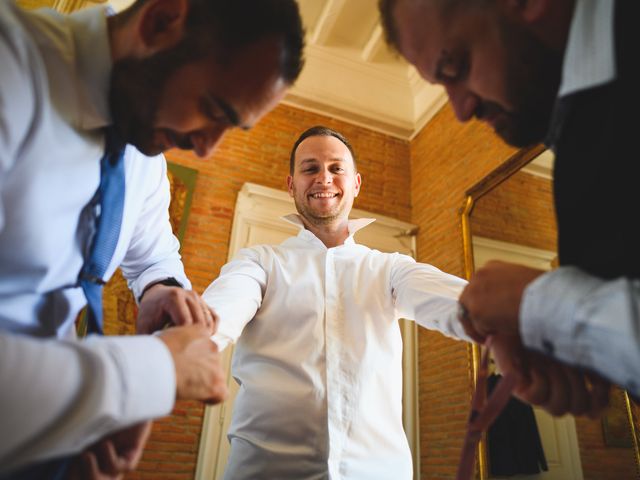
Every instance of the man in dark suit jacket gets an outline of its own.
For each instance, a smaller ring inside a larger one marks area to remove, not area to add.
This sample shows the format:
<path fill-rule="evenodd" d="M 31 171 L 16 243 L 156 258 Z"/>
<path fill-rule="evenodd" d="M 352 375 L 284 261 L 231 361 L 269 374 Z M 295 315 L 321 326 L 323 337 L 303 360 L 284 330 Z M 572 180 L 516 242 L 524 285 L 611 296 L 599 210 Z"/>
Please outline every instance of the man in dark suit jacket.
<path fill-rule="evenodd" d="M 468 333 L 479 339 L 494 333 L 514 335 L 526 346 L 601 375 L 639 396 L 640 390 L 640 229 L 635 225 L 637 180 L 640 176 L 640 160 L 634 138 L 635 124 L 630 121 L 640 108 L 639 77 L 634 65 L 633 45 L 637 45 L 633 23 L 640 12 L 639 2 L 604 2 L 596 0 L 504 0 L 487 1 L 433 0 L 380 0 L 380 6 L 388 41 L 430 82 L 444 85 L 459 121 L 468 121 L 475 117 L 490 124 L 507 143 L 520 147 L 544 141 L 555 151 L 554 190 L 559 233 L 559 269 L 548 273 L 514 265 L 495 262 L 478 271 L 461 297 L 463 320 Z M 563 411 L 573 401 L 567 385 L 550 392 L 551 411 Z"/>

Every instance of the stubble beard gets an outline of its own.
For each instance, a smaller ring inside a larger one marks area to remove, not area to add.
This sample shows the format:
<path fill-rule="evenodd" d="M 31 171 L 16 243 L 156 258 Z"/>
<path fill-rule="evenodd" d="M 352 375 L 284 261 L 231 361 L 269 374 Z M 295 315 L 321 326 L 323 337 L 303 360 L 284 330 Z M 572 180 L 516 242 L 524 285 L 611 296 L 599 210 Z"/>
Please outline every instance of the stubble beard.
<path fill-rule="evenodd" d="M 126 58 L 115 63 L 112 69 L 110 82 L 109 103 L 113 123 L 122 140 L 134 146 L 147 155 L 155 155 L 161 153 L 162 149 L 153 143 L 157 113 L 165 91 L 165 86 L 170 76 L 187 63 L 203 58 L 202 45 L 189 38 L 182 41 L 173 47 L 144 59 Z"/>
<path fill-rule="evenodd" d="M 500 125 L 496 125 L 495 132 L 507 143 L 516 147 L 525 147 L 543 141 L 548 132 L 560 82 L 562 65 L 562 56 L 542 43 L 530 33 L 506 22 L 502 22 L 501 30 L 506 44 L 511 46 L 507 49 L 507 97 L 515 107 L 513 112 L 504 112 L 507 120 Z"/>
<path fill-rule="evenodd" d="M 145 60 L 126 59 L 118 62 L 114 65 L 111 77 L 111 87 L 109 97 L 109 101 L 113 123 L 122 139 L 135 147 L 146 155 L 155 155 L 162 152 L 152 143 L 155 119 L 163 87 L 166 80 L 166 75 L 154 75 L 154 68 L 147 68 Z"/>
<path fill-rule="evenodd" d="M 342 218 L 345 207 L 341 200 L 336 206 L 329 211 L 319 213 L 309 205 L 306 195 L 302 201 L 300 199 L 294 188 L 294 202 L 298 213 L 311 224 L 315 226 L 324 226 L 329 225 Z"/>

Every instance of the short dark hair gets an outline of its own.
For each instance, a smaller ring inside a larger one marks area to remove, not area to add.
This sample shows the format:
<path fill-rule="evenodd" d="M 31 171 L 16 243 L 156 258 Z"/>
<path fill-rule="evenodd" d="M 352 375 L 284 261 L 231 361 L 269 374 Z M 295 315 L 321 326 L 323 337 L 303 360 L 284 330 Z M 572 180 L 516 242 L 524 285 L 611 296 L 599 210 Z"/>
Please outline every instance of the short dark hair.
<path fill-rule="evenodd" d="M 352 157 L 354 168 L 357 172 L 356 157 L 353 147 L 344 135 L 328 127 L 318 125 L 307 129 L 300 135 L 294 144 L 290 154 L 290 175 L 293 175 L 295 164 L 295 154 L 299 145 L 306 139 L 313 136 L 329 136 L 334 137 L 341 141 L 348 149 Z"/>
<path fill-rule="evenodd" d="M 269 37 L 281 39 L 281 49 L 279 66 L 282 79 L 290 85 L 298 78 L 304 64 L 303 54 L 304 46 L 304 30 L 298 6 L 295 0 L 189 0 L 189 9 L 185 25 L 185 48 L 191 50 L 189 57 L 196 58 L 212 52 L 212 45 L 216 46 L 215 53 L 227 61 L 232 59 L 234 54 L 243 48 Z M 122 14 L 125 19 L 149 0 L 138 0 Z"/>

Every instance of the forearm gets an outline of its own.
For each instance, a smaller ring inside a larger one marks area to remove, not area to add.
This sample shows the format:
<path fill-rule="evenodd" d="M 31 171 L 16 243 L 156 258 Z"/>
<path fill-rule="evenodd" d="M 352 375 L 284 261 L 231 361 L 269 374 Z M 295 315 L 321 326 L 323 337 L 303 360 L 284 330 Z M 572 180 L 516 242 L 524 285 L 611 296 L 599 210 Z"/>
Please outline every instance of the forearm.
<path fill-rule="evenodd" d="M 406 261 L 399 261 L 392 274 L 392 286 L 394 293 L 396 309 L 401 317 L 413 320 L 423 327 L 439 331 L 449 337 L 470 341 L 457 317 L 458 298 L 466 284 L 465 280 L 445 273 L 430 265 Z"/>
<path fill-rule="evenodd" d="M 105 435 L 144 420 L 169 414 L 175 399 L 175 372 L 170 353 L 161 341 L 152 337 L 91 337 L 85 341 L 64 342 L 56 340 L 43 340 L 1 333 L 0 338 L 0 382 L 4 385 L 0 398 L 0 461 L 2 471 L 39 460 L 76 453 Z"/>
<path fill-rule="evenodd" d="M 216 333 L 212 338 L 221 351 L 239 338 L 245 326 L 252 320 L 262 303 L 263 294 L 267 283 L 267 275 L 260 263 L 257 253 L 250 249 L 240 251 L 236 258 L 223 267 L 219 276 L 206 290 L 203 294 L 203 300 L 218 314 L 218 328 Z"/>
<path fill-rule="evenodd" d="M 525 345 L 548 354 L 565 362 L 595 371 L 636 395 L 640 394 L 640 281 L 623 278 L 607 281 L 589 275 L 574 267 L 563 267 L 540 277 L 526 288 L 520 311 L 520 330 Z"/>

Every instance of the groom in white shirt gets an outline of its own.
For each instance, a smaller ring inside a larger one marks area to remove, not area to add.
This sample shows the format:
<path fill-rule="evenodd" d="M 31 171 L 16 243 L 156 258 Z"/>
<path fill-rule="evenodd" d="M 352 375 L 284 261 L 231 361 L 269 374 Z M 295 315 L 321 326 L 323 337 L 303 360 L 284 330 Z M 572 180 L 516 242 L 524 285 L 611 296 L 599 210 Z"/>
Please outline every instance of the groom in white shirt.
<path fill-rule="evenodd" d="M 220 350 L 237 341 L 231 372 L 240 386 L 229 433 L 231 448 L 225 479 L 412 479 L 412 458 L 402 425 L 402 343 L 398 320 L 403 317 L 452 337 L 468 339 L 457 317 L 457 300 L 466 282 L 405 255 L 383 253 L 355 243 L 352 235 L 375 220 L 371 219 L 347 219 L 362 182 L 350 143 L 339 133 L 324 127 L 312 127 L 303 133 L 292 148 L 288 186 L 298 213 L 285 218 L 300 227 L 300 233 L 275 246 L 263 245 L 241 250 L 234 260 L 223 267 L 220 275 L 205 292 L 202 299 L 219 314 L 218 332 L 213 336 Z"/>

